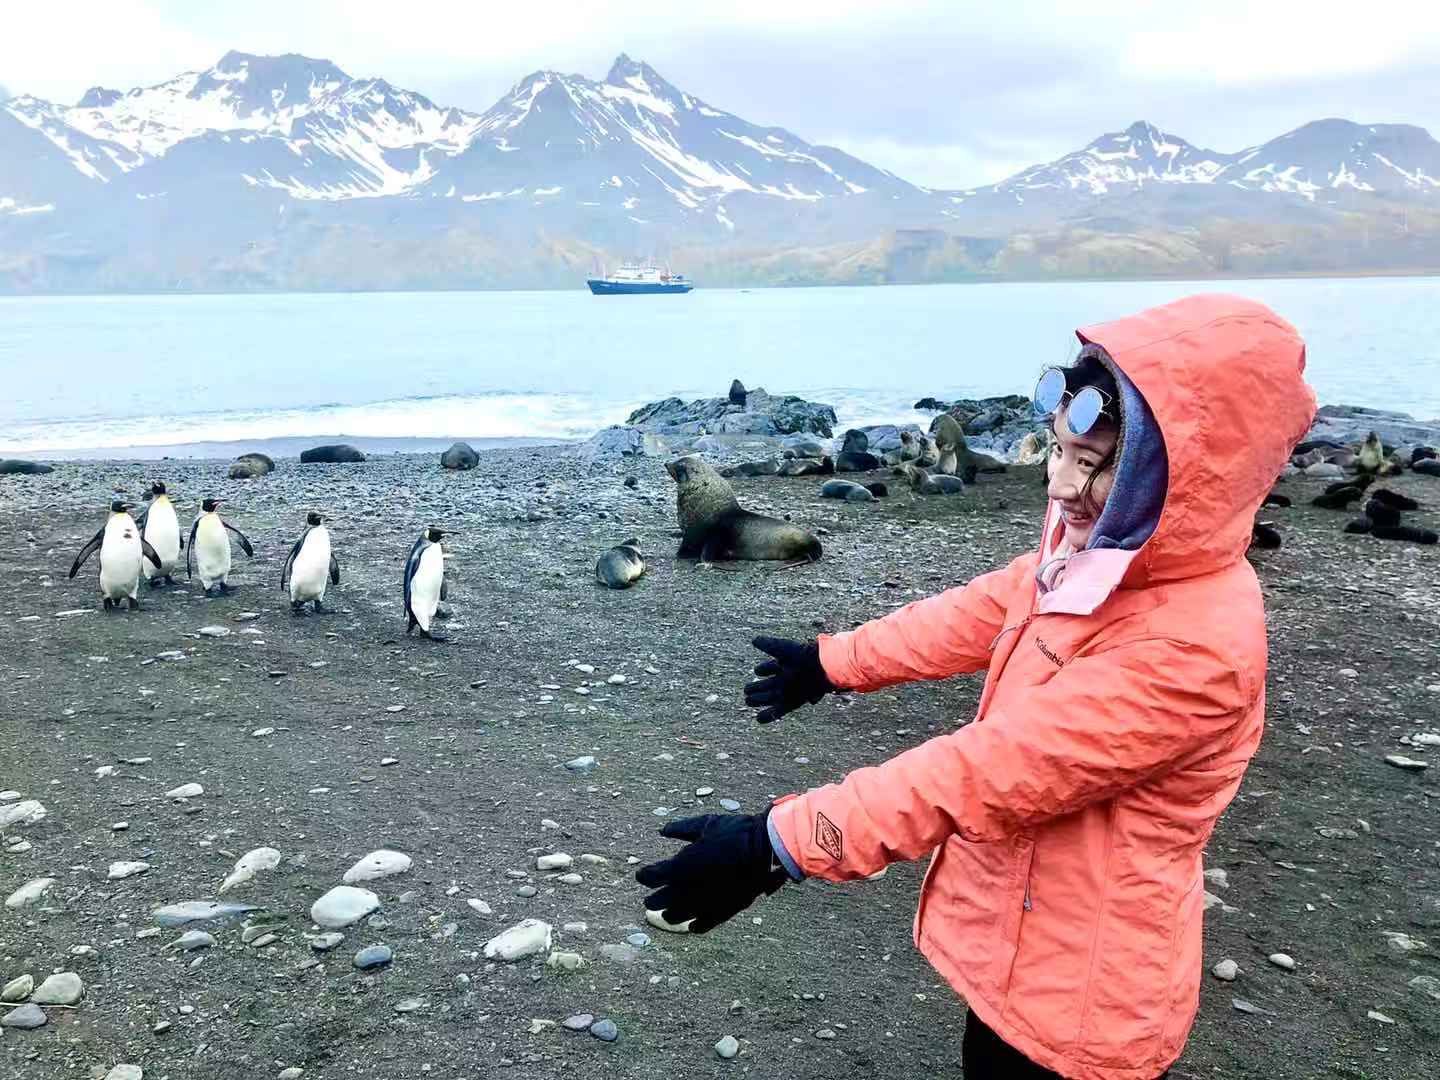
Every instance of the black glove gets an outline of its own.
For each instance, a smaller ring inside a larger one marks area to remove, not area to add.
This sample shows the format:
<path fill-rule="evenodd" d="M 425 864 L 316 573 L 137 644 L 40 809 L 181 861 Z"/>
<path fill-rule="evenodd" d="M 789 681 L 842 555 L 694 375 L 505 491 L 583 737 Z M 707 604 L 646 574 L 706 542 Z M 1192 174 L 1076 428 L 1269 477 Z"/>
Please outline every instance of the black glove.
<path fill-rule="evenodd" d="M 743 689 L 747 706 L 761 708 L 756 718 L 760 723 L 770 723 L 806 703 L 815 704 L 826 694 L 837 690 L 826 675 L 820 661 L 818 644 L 813 641 L 808 643 L 780 638 L 761 636 L 754 639 L 753 646 L 773 657 L 754 666 L 754 674 L 763 678 L 747 683 Z"/>
<path fill-rule="evenodd" d="M 641 885 L 656 890 L 644 900 L 648 916 L 659 916 L 665 925 L 649 920 L 664 929 L 677 929 L 699 934 L 716 927 L 750 906 L 762 894 L 769 895 L 791 879 L 772 849 L 767 829 L 768 810 L 762 815 L 703 815 L 671 822 L 660 830 L 663 837 L 687 841 L 687 846 L 671 858 L 641 867 L 634 876 Z"/>

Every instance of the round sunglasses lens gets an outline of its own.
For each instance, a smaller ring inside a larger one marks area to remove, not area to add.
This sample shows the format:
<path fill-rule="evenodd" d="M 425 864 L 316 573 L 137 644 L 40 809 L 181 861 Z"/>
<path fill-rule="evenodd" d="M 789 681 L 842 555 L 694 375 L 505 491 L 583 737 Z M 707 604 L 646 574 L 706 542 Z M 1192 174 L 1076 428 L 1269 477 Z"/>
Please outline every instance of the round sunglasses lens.
<path fill-rule="evenodd" d="M 1046 371 L 1037 382 L 1033 400 L 1034 413 L 1042 416 L 1051 414 L 1060 406 L 1066 388 L 1065 377 L 1062 371 L 1053 368 Z"/>
<path fill-rule="evenodd" d="M 1082 435 L 1090 431 L 1098 419 L 1103 408 L 1103 399 L 1099 391 L 1093 387 L 1085 387 L 1073 396 L 1067 410 L 1067 424 L 1074 435 Z"/>

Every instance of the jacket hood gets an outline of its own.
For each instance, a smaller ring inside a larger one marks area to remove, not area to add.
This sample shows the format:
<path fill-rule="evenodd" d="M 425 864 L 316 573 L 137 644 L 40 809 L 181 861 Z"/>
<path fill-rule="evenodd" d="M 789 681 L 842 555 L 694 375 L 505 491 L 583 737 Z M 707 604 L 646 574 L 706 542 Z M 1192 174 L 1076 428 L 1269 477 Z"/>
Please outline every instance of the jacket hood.
<path fill-rule="evenodd" d="M 1316 396 L 1304 381 L 1305 345 L 1295 329 L 1263 304 L 1228 294 L 1203 294 L 1075 331 L 1083 346 L 1103 350 L 1103 356 L 1121 375 L 1122 395 L 1138 391 L 1162 440 L 1166 482 L 1162 509 L 1145 508 L 1127 528 L 1132 537 L 1153 527 L 1145 541 L 1078 553 L 1067 559 L 1059 589 L 1042 596 L 1041 610 L 1089 613 L 1115 588 L 1206 575 L 1243 558 L 1251 540 L 1254 517 L 1295 447 L 1310 429 L 1316 410 Z M 1127 465 L 1125 450 L 1133 426 L 1128 416 L 1122 422 L 1122 447 L 1110 501 L 1155 489 L 1154 478 L 1136 483 L 1146 464 L 1157 465 L 1153 452 Z M 1058 509 L 1052 505 L 1047 517 L 1041 562 L 1059 545 Z M 1111 508 L 1109 501 L 1096 530 L 1125 509 L 1135 518 L 1135 506 Z"/>

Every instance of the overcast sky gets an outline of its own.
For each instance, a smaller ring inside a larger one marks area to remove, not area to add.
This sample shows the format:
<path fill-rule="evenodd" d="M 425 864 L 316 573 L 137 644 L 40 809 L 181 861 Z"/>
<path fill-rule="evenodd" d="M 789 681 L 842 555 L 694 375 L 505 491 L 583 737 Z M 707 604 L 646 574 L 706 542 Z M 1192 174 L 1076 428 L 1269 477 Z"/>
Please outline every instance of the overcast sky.
<path fill-rule="evenodd" d="M 782 126 L 813 142 L 833 144 L 920 184 L 959 188 L 998 180 L 1021 168 L 1079 148 L 1098 135 L 1143 118 L 1202 147 L 1231 152 L 1328 115 L 1440 128 L 1440 3 L 1214 0 L 1204 3 L 1019 0 L 1000 5 L 928 0 L 754 0 L 495 3 L 490 0 L 248 0 L 241 4 L 199 5 L 190 0 L 6 0 L 0 19 L 0 86 L 71 104 L 92 84 L 124 89 L 210 66 L 229 48 L 258 53 L 298 52 L 332 60 L 353 76 L 380 76 L 443 103 L 481 112 L 524 74 L 546 67 L 602 79 L 619 51 L 647 61 L 677 87 L 753 122 Z"/>

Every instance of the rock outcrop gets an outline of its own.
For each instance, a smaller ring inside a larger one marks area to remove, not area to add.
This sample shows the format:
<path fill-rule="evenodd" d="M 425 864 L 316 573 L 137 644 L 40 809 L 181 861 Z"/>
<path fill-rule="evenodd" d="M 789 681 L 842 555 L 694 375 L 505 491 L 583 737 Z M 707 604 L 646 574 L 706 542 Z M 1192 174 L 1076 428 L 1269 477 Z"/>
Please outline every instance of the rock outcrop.
<path fill-rule="evenodd" d="M 837 419 L 833 406 L 810 402 L 795 396 L 772 396 L 762 388 L 745 392 L 743 404 L 737 404 L 732 397 L 700 399 L 686 403 L 678 398 L 669 398 L 645 405 L 631 414 L 625 424 L 645 432 L 674 436 L 717 434 L 744 434 L 774 436 L 802 433 L 831 438 Z"/>

